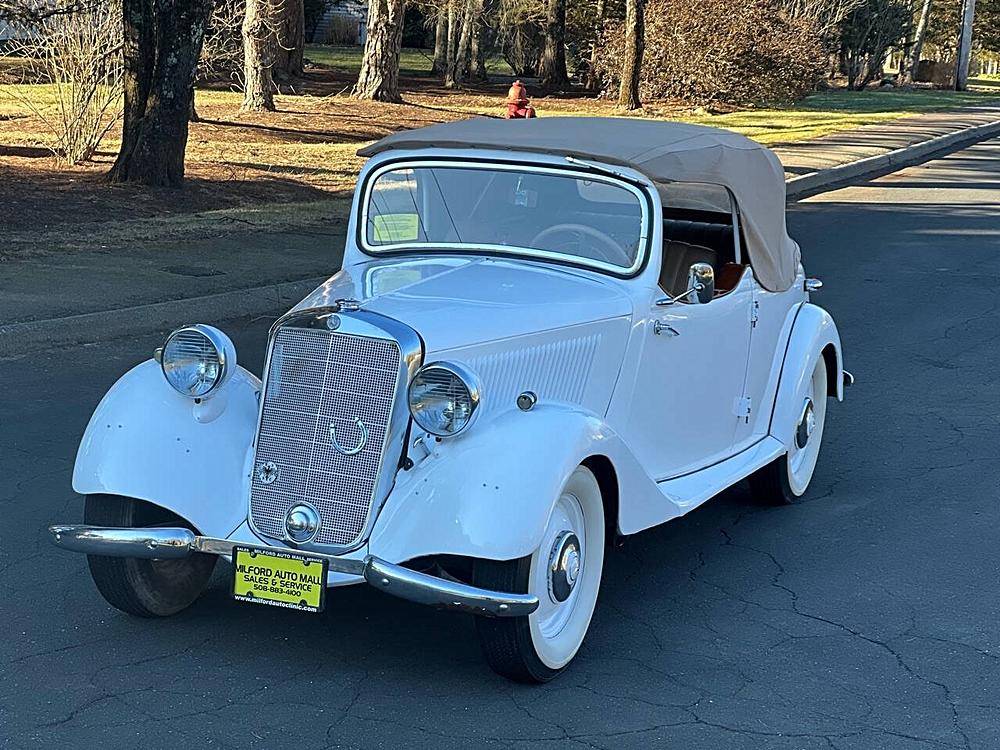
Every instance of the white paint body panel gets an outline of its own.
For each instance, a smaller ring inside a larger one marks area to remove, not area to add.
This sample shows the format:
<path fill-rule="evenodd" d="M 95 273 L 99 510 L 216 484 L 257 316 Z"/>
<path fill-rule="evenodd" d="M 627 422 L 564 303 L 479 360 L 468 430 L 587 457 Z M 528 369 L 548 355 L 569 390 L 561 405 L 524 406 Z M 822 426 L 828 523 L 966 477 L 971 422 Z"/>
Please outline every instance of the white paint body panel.
<path fill-rule="evenodd" d="M 356 246 L 357 202 L 350 223 L 343 269 L 299 304 L 297 310 L 328 305 L 340 298 L 357 298 L 365 310 L 397 319 L 415 329 L 425 342 L 424 360 L 447 359 L 461 362 L 478 374 L 484 387 L 481 411 L 466 434 L 438 442 L 414 429 L 407 448 L 416 465 L 399 471 L 366 545 L 350 555 L 372 554 L 394 563 L 436 553 L 511 560 L 535 550 L 561 486 L 581 461 L 598 455 L 611 461 L 619 484 L 619 530 L 627 535 L 682 515 L 780 455 L 791 442 L 792 417 L 815 362 L 826 346 L 836 352 L 830 378 L 841 397 L 842 371 L 839 336 L 831 316 L 808 302 L 800 280 L 784 293 L 765 292 L 749 272 L 733 292 L 706 305 L 658 307 L 662 211 L 656 191 L 640 174 L 628 173 L 649 191 L 653 203 L 652 254 L 636 276 L 626 279 L 536 260 L 469 255 L 368 256 Z M 77 492 L 126 495 L 154 502 L 186 518 L 203 534 L 260 543 L 247 525 L 252 449 L 258 419 L 260 382 L 241 368 L 216 395 L 197 405 L 173 392 L 152 360 L 128 371 L 99 404 L 80 446 L 72 485 Z M 538 405 L 528 413 L 516 409 L 516 396 L 527 389 L 538 394 Z M 419 156 L 472 158 L 469 153 L 427 149 Z M 390 159 L 414 154 L 383 154 L 370 160 L 363 175 Z M 751 414 L 741 418 L 733 408 L 740 397 L 752 400 Z M 680 336 L 652 333 L 656 319 L 672 325 Z M 509 160 L 511 155 L 497 152 L 477 156 Z M 354 579 L 331 576 L 330 584 L 349 583 Z M 561 163 L 553 156 L 538 156 L 538 162 Z"/>
<path fill-rule="evenodd" d="M 80 494 L 115 494 L 147 500 L 183 516 L 204 534 L 226 537 L 247 519 L 249 460 L 258 412 L 259 379 L 240 367 L 215 395 L 199 404 L 178 394 L 165 380 L 158 364 L 150 359 L 127 372 L 105 395 L 92 417 L 79 447 L 73 474 L 73 489 Z"/>
<path fill-rule="evenodd" d="M 689 473 L 731 456 L 737 420 L 733 401 L 742 394 L 750 342 L 750 309 L 754 283 L 750 274 L 745 274 L 743 282 L 732 292 L 705 305 L 676 304 L 666 307 L 651 307 L 648 311 L 649 320 L 635 332 L 642 340 L 643 349 L 638 358 L 633 394 L 626 407 L 627 425 L 623 430 L 648 474 L 658 481 Z M 677 333 L 666 331 L 656 334 L 654 330 L 655 320 L 668 325 Z"/>

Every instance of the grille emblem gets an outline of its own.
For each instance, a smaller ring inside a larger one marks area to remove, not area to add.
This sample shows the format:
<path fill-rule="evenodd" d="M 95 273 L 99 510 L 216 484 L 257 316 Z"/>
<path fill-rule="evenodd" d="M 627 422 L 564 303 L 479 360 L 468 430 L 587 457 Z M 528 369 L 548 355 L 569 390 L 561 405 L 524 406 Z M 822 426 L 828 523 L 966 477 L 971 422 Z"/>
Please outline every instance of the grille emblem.
<path fill-rule="evenodd" d="M 338 452 L 345 456 L 352 456 L 358 454 L 365 448 L 369 436 L 368 429 L 360 417 L 355 417 L 353 421 L 361 435 L 359 444 L 352 448 L 346 448 L 341 445 L 337 436 L 336 422 L 331 422 L 329 426 L 329 437 L 332 447 Z"/>
<path fill-rule="evenodd" d="M 261 484 L 268 485 L 272 484 L 279 478 L 279 467 L 273 462 L 268 461 L 259 465 L 256 470 L 256 474 L 257 478 Z"/>
<path fill-rule="evenodd" d="M 340 327 L 341 323 L 341 318 L 337 315 L 333 314 L 327 317 L 326 322 L 327 328 L 332 331 L 336 330 Z"/>

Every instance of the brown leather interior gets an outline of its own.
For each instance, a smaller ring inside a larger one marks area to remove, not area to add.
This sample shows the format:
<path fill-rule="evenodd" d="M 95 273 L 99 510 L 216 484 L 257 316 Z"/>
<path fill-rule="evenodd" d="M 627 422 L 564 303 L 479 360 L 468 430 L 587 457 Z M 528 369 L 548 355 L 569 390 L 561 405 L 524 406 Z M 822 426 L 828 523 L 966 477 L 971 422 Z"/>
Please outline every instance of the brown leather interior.
<path fill-rule="evenodd" d="M 734 263 L 734 241 L 732 224 L 709 221 L 695 221 L 672 218 L 663 221 L 664 232 L 663 259 L 659 282 L 662 289 L 672 296 L 677 296 L 687 291 L 688 275 L 691 264 L 702 262 L 712 266 L 716 275 L 715 282 L 716 296 L 722 296 L 737 287 L 748 265 Z"/>
<path fill-rule="evenodd" d="M 713 249 L 723 261 L 731 260 L 735 258 L 734 241 L 734 235 L 732 225 L 706 221 L 697 221 L 673 219 L 665 219 L 663 223 L 664 239 L 668 241 L 680 241 L 699 246 Z"/>
<path fill-rule="evenodd" d="M 688 274 L 691 265 L 700 262 L 709 264 L 717 269 L 717 255 L 715 251 L 707 247 L 678 241 L 665 241 L 663 249 L 663 259 L 659 281 L 661 288 L 673 297 L 682 294 L 687 290 Z"/>
<path fill-rule="evenodd" d="M 747 266 L 742 264 L 732 263 L 724 263 L 722 267 L 716 270 L 716 296 L 720 296 L 733 290 L 738 285 Z"/>

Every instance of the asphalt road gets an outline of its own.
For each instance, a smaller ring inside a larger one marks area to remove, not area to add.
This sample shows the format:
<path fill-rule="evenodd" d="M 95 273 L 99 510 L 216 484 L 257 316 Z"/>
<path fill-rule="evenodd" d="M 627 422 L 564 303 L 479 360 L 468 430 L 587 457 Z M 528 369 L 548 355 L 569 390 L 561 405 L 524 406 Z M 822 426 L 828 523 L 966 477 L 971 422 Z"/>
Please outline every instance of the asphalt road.
<path fill-rule="evenodd" d="M 394 600 L 368 588 L 337 589 L 321 617 L 240 605 L 229 599 L 222 566 L 206 596 L 186 613 L 164 622 L 129 619 L 106 606 L 91 584 L 83 558 L 48 546 L 44 526 L 81 517 L 81 504 L 69 487 L 75 448 L 95 403 L 121 372 L 147 355 L 158 341 L 138 338 L 0 363 L 0 747 L 435 748 L 498 747 L 875 749 L 1000 747 L 1000 600 L 997 453 L 1000 424 L 997 281 L 1000 277 L 1000 140 L 871 183 L 815 198 L 792 209 L 791 227 L 803 246 L 808 271 L 827 284 L 817 299 L 835 314 L 857 382 L 845 404 L 831 407 L 823 453 L 808 500 L 789 508 L 756 506 L 740 486 L 678 521 L 632 538 L 610 559 L 591 634 L 571 671 L 545 687 L 515 686 L 493 675 L 480 659 L 471 619 Z M 244 362 L 259 370 L 267 321 L 227 321 Z"/>

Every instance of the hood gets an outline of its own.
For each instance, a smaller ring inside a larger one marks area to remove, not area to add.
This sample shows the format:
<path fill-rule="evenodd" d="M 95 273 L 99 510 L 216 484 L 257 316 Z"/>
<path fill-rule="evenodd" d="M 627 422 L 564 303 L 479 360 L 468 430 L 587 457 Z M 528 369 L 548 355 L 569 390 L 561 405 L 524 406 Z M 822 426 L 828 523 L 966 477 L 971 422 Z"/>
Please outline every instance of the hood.
<path fill-rule="evenodd" d="M 372 261 L 343 269 L 302 301 L 295 309 L 332 305 L 338 299 L 351 298 L 362 302 L 362 307 L 406 323 L 420 334 L 430 352 L 632 314 L 630 299 L 612 279 L 605 281 L 587 273 L 530 262 L 483 257 L 448 256 L 432 257 L 423 256 Z"/>

